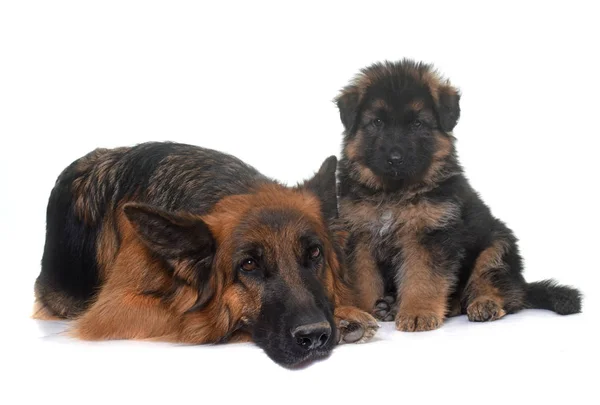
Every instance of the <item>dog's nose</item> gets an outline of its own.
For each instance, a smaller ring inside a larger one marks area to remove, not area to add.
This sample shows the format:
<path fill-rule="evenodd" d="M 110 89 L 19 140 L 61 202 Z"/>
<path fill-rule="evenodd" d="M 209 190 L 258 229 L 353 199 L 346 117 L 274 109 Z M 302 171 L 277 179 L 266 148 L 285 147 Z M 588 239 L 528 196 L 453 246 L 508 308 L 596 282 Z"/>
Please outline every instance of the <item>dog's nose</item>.
<path fill-rule="evenodd" d="M 329 322 L 324 321 L 322 322 L 314 323 L 298 326 L 292 331 L 292 335 L 298 345 L 307 350 L 313 350 L 323 346 L 327 343 L 331 334 L 331 328 Z"/>
<path fill-rule="evenodd" d="M 390 166 L 395 166 L 399 165 L 402 161 L 402 157 L 400 153 L 398 152 L 391 152 L 389 156 L 387 162 Z"/>

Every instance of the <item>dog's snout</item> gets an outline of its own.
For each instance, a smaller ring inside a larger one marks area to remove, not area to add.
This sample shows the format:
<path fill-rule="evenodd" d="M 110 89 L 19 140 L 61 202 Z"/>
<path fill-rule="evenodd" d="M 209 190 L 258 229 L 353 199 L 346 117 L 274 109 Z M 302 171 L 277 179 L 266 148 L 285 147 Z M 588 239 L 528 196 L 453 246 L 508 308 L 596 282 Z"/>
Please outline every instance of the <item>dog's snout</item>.
<path fill-rule="evenodd" d="M 321 322 L 308 324 L 296 327 L 292 332 L 292 336 L 296 343 L 297 344 L 306 350 L 314 350 L 323 346 L 328 342 L 331 334 L 331 326 L 326 320 Z"/>
<path fill-rule="evenodd" d="M 396 166 L 402 163 L 402 155 L 397 151 L 393 151 L 389 154 L 387 162 L 390 166 Z"/>

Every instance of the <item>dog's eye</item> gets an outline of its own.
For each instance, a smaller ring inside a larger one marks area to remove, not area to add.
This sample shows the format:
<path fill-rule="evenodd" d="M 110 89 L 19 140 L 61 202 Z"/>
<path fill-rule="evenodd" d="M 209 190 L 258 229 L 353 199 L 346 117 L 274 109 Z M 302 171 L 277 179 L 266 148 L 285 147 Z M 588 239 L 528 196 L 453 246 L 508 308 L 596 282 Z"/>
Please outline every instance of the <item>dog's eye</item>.
<path fill-rule="evenodd" d="M 376 127 L 382 127 L 383 125 L 383 121 L 379 118 L 375 118 L 372 122 L 372 124 Z"/>
<path fill-rule="evenodd" d="M 259 267 L 254 259 L 249 258 L 242 261 L 240 267 L 244 272 L 251 272 L 257 269 Z"/>
<path fill-rule="evenodd" d="M 417 120 L 412 121 L 411 125 L 415 128 L 418 128 L 422 126 L 422 121 L 421 121 L 417 119 Z"/>
<path fill-rule="evenodd" d="M 309 249 L 309 255 L 312 260 L 315 260 L 321 257 L 322 254 L 321 249 L 319 246 L 315 246 Z"/>

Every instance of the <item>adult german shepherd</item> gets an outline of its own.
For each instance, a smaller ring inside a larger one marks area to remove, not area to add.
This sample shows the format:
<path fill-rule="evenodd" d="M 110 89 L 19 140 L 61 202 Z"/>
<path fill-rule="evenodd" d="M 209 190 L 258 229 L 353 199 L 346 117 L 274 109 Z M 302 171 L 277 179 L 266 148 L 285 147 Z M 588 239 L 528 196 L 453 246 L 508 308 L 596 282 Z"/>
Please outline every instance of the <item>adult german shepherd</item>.
<path fill-rule="evenodd" d="M 336 158 L 328 158 L 313 178 L 296 187 L 286 188 L 234 157 L 208 149 L 176 143 L 147 143 L 133 147 L 98 149 L 75 161 L 59 176 L 50 196 L 47 211 L 47 230 L 41 272 L 35 284 L 36 306 L 34 317 L 42 319 L 66 318 L 75 320 L 72 332 L 81 339 L 150 339 L 197 344 L 253 340 L 278 364 L 289 366 L 328 355 L 337 342 L 366 342 L 378 328 L 374 317 L 344 303 L 351 302 L 351 291 L 341 276 L 341 261 L 335 239 L 328 225 L 338 214 L 335 184 Z"/>
<path fill-rule="evenodd" d="M 544 308 L 566 315 L 581 311 L 581 297 L 577 290 L 548 281 L 527 283 L 522 274 L 522 261 L 513 232 L 501 221 L 497 219 L 468 182 L 458 161 L 452 132 L 460 116 L 459 91 L 437 73 L 431 65 L 404 60 L 397 62 L 377 63 L 364 69 L 341 92 L 336 99 L 344 129 L 343 155 L 339 165 L 340 216 L 350 234 L 346 248 L 349 277 L 360 292 L 359 307 L 372 310 L 380 320 L 395 320 L 397 329 L 404 331 L 423 331 L 438 328 L 446 316 L 466 314 L 471 321 L 491 321 L 525 308 Z"/>

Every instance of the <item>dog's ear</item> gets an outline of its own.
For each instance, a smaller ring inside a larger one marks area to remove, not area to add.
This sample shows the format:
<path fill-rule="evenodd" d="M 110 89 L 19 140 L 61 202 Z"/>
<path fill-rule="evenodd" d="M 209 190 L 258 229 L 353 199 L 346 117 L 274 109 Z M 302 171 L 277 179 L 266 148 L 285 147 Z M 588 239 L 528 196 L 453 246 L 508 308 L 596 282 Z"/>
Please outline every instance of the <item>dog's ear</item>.
<path fill-rule="evenodd" d="M 172 259 L 203 256 L 211 254 L 214 246 L 214 241 L 208 227 L 201 219 L 169 212 L 149 205 L 134 203 L 130 203 L 123 206 L 126 216 L 144 243 L 154 252 L 166 259 Z"/>
<path fill-rule="evenodd" d="M 440 85 L 437 91 L 436 111 L 440 128 L 445 132 L 451 132 L 458 122 L 460 115 L 460 107 L 459 103 L 460 99 L 460 95 L 459 91 L 448 83 Z"/>
<path fill-rule="evenodd" d="M 311 192 L 317 196 L 321 203 L 321 209 L 323 216 L 326 221 L 330 221 L 338 217 L 337 192 L 336 172 L 337 166 L 337 160 L 336 156 L 329 156 L 322 164 L 318 172 L 310 179 L 304 182 L 304 183 L 301 187 Z"/>
<path fill-rule="evenodd" d="M 210 285 L 210 277 L 213 258 L 215 253 L 216 243 L 206 223 L 196 217 L 173 213 L 149 205 L 134 203 L 128 203 L 123 207 L 125 215 L 144 244 L 153 252 L 173 265 L 174 275 L 198 291 L 198 299 L 193 307 L 197 310 L 212 298 L 213 290 Z"/>
<path fill-rule="evenodd" d="M 358 108 L 360 100 L 360 95 L 358 87 L 353 85 L 349 85 L 342 90 L 335 100 L 337 106 L 339 110 L 341 120 L 347 133 L 351 133 L 356 123 L 358 115 Z"/>

